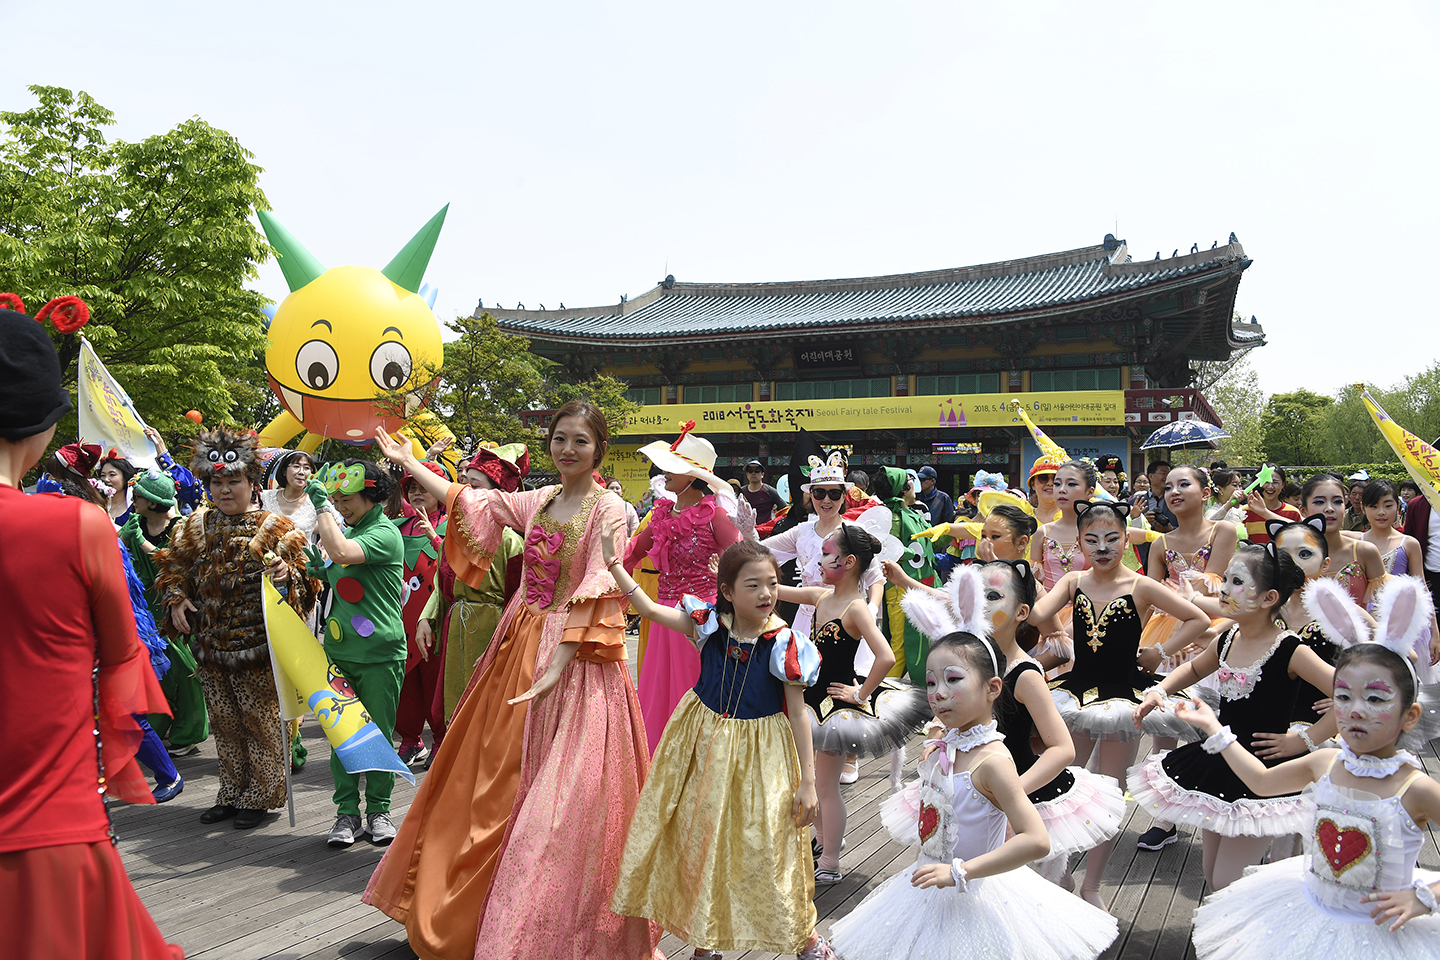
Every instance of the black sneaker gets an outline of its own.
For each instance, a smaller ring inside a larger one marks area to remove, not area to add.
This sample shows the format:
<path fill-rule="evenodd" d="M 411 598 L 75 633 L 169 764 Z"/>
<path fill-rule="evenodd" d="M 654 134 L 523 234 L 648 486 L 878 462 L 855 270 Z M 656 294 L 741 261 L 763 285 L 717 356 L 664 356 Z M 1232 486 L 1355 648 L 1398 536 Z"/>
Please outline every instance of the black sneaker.
<path fill-rule="evenodd" d="M 1137 847 L 1144 850 L 1158 851 L 1171 844 L 1177 842 L 1178 838 L 1177 828 L 1173 826 L 1166 830 L 1157 826 L 1153 826 L 1137 839 Z"/>
<path fill-rule="evenodd" d="M 397 752 L 400 760 L 408 766 L 413 766 L 423 763 L 430 755 L 430 750 L 423 743 L 403 744 Z"/>

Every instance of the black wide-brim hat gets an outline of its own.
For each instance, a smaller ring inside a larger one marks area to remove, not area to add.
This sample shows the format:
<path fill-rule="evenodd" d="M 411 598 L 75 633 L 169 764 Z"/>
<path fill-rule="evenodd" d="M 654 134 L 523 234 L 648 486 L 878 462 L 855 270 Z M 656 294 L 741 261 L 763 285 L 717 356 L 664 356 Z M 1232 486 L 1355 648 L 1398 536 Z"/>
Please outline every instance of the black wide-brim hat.
<path fill-rule="evenodd" d="M 0 440 L 19 441 L 44 431 L 73 409 L 69 393 L 62 386 L 59 360 L 46 329 L 30 316 L 8 309 L 0 309 Z"/>

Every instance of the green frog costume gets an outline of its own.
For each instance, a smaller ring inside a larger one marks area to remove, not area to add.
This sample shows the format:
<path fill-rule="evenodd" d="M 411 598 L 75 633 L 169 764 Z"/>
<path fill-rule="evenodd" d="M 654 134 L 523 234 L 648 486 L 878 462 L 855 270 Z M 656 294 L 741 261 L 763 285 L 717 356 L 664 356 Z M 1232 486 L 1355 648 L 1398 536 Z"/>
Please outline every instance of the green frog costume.
<path fill-rule="evenodd" d="M 928 586 L 939 585 L 932 543 L 928 539 L 912 540 L 912 536 L 928 527 L 921 513 L 904 505 L 903 493 L 908 477 L 904 470 L 893 467 L 882 467 L 876 473 L 873 482 L 876 495 L 893 514 L 892 535 L 899 539 L 906 551 L 898 561 L 910 576 Z M 903 589 L 887 583 L 884 592 L 884 631 L 889 640 L 897 662 L 888 675 L 895 677 L 908 675 L 912 683 L 923 688 L 929 640 L 906 620 L 900 605 Z"/>
<path fill-rule="evenodd" d="M 403 539 L 397 527 L 377 504 L 345 532 L 346 537 L 363 549 L 366 561 L 348 566 L 327 560 L 319 563 L 317 549 L 312 554 L 311 572 L 329 581 L 335 600 L 322 632 L 327 657 L 349 680 L 370 718 L 387 738 L 392 739 L 406 656 L 406 640 L 401 614 Z M 366 812 L 372 814 L 389 812 L 395 774 L 377 771 L 355 774 L 348 773 L 332 750 L 330 766 L 335 787 L 333 798 L 340 814 L 360 816 L 360 776 L 365 778 Z M 362 466 L 335 464 L 310 483 L 306 490 L 319 510 L 328 494 L 358 494 L 367 484 Z"/>

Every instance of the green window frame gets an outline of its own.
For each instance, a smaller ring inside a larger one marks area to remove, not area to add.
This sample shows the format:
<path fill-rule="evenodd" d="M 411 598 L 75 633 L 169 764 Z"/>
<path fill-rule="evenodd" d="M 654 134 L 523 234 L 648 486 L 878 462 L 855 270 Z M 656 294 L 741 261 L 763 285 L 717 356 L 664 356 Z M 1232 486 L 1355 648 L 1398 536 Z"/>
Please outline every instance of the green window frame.
<path fill-rule="evenodd" d="M 689 404 L 697 403 L 740 402 L 750 402 L 753 397 L 753 383 L 687 385 L 683 387 L 683 402 Z"/>
<path fill-rule="evenodd" d="M 626 390 L 626 398 L 630 401 L 644 405 L 660 405 L 664 403 L 664 387 L 633 387 Z"/>
<path fill-rule="evenodd" d="M 1082 391 L 1089 390 L 1121 390 L 1120 368 L 1088 368 L 1068 370 L 1040 370 L 1032 371 L 1030 377 L 1030 392 Z"/>
<path fill-rule="evenodd" d="M 949 375 L 923 375 L 917 377 L 917 388 L 916 395 L 937 396 L 1001 392 L 1000 373 L 985 373 Z"/>
<path fill-rule="evenodd" d="M 891 381 L 889 377 L 852 379 L 784 381 L 776 382 L 774 396 L 775 401 L 786 402 L 839 399 L 859 399 L 891 396 Z"/>

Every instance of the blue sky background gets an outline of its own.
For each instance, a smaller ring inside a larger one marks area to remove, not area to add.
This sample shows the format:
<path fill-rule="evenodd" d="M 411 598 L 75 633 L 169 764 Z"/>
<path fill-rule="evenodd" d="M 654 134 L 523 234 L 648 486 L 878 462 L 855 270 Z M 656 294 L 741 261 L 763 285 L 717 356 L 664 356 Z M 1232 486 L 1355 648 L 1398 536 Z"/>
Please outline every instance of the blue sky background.
<path fill-rule="evenodd" d="M 1254 357 L 1267 393 L 1307 387 L 1328 392 L 1362 378 L 1388 385 L 1435 362 L 1440 342 L 1432 284 L 1440 252 L 1436 175 L 1440 97 L 1440 17 L 1434 4 L 1244 3 L 638 3 L 143 3 L 6 1 L 0 19 L 10 52 L 0 67 L 0 109 L 26 109 L 32 82 L 86 90 L 118 115 L 114 136 L 136 140 L 195 115 L 234 134 L 255 154 L 274 213 L 325 263 L 381 266 L 445 202 L 452 210 L 426 279 L 439 286 L 441 318 L 486 304 L 591 306 L 641 294 L 670 272 L 683 281 L 765 281 L 860 276 L 975 264 L 1091 245 L 1113 231 L 1143 260 L 1237 235 L 1255 261 L 1241 285 L 1238 309 L 1264 322 L 1271 343 Z M 274 262 L 263 268 L 258 289 L 278 300 L 287 290 Z"/>

